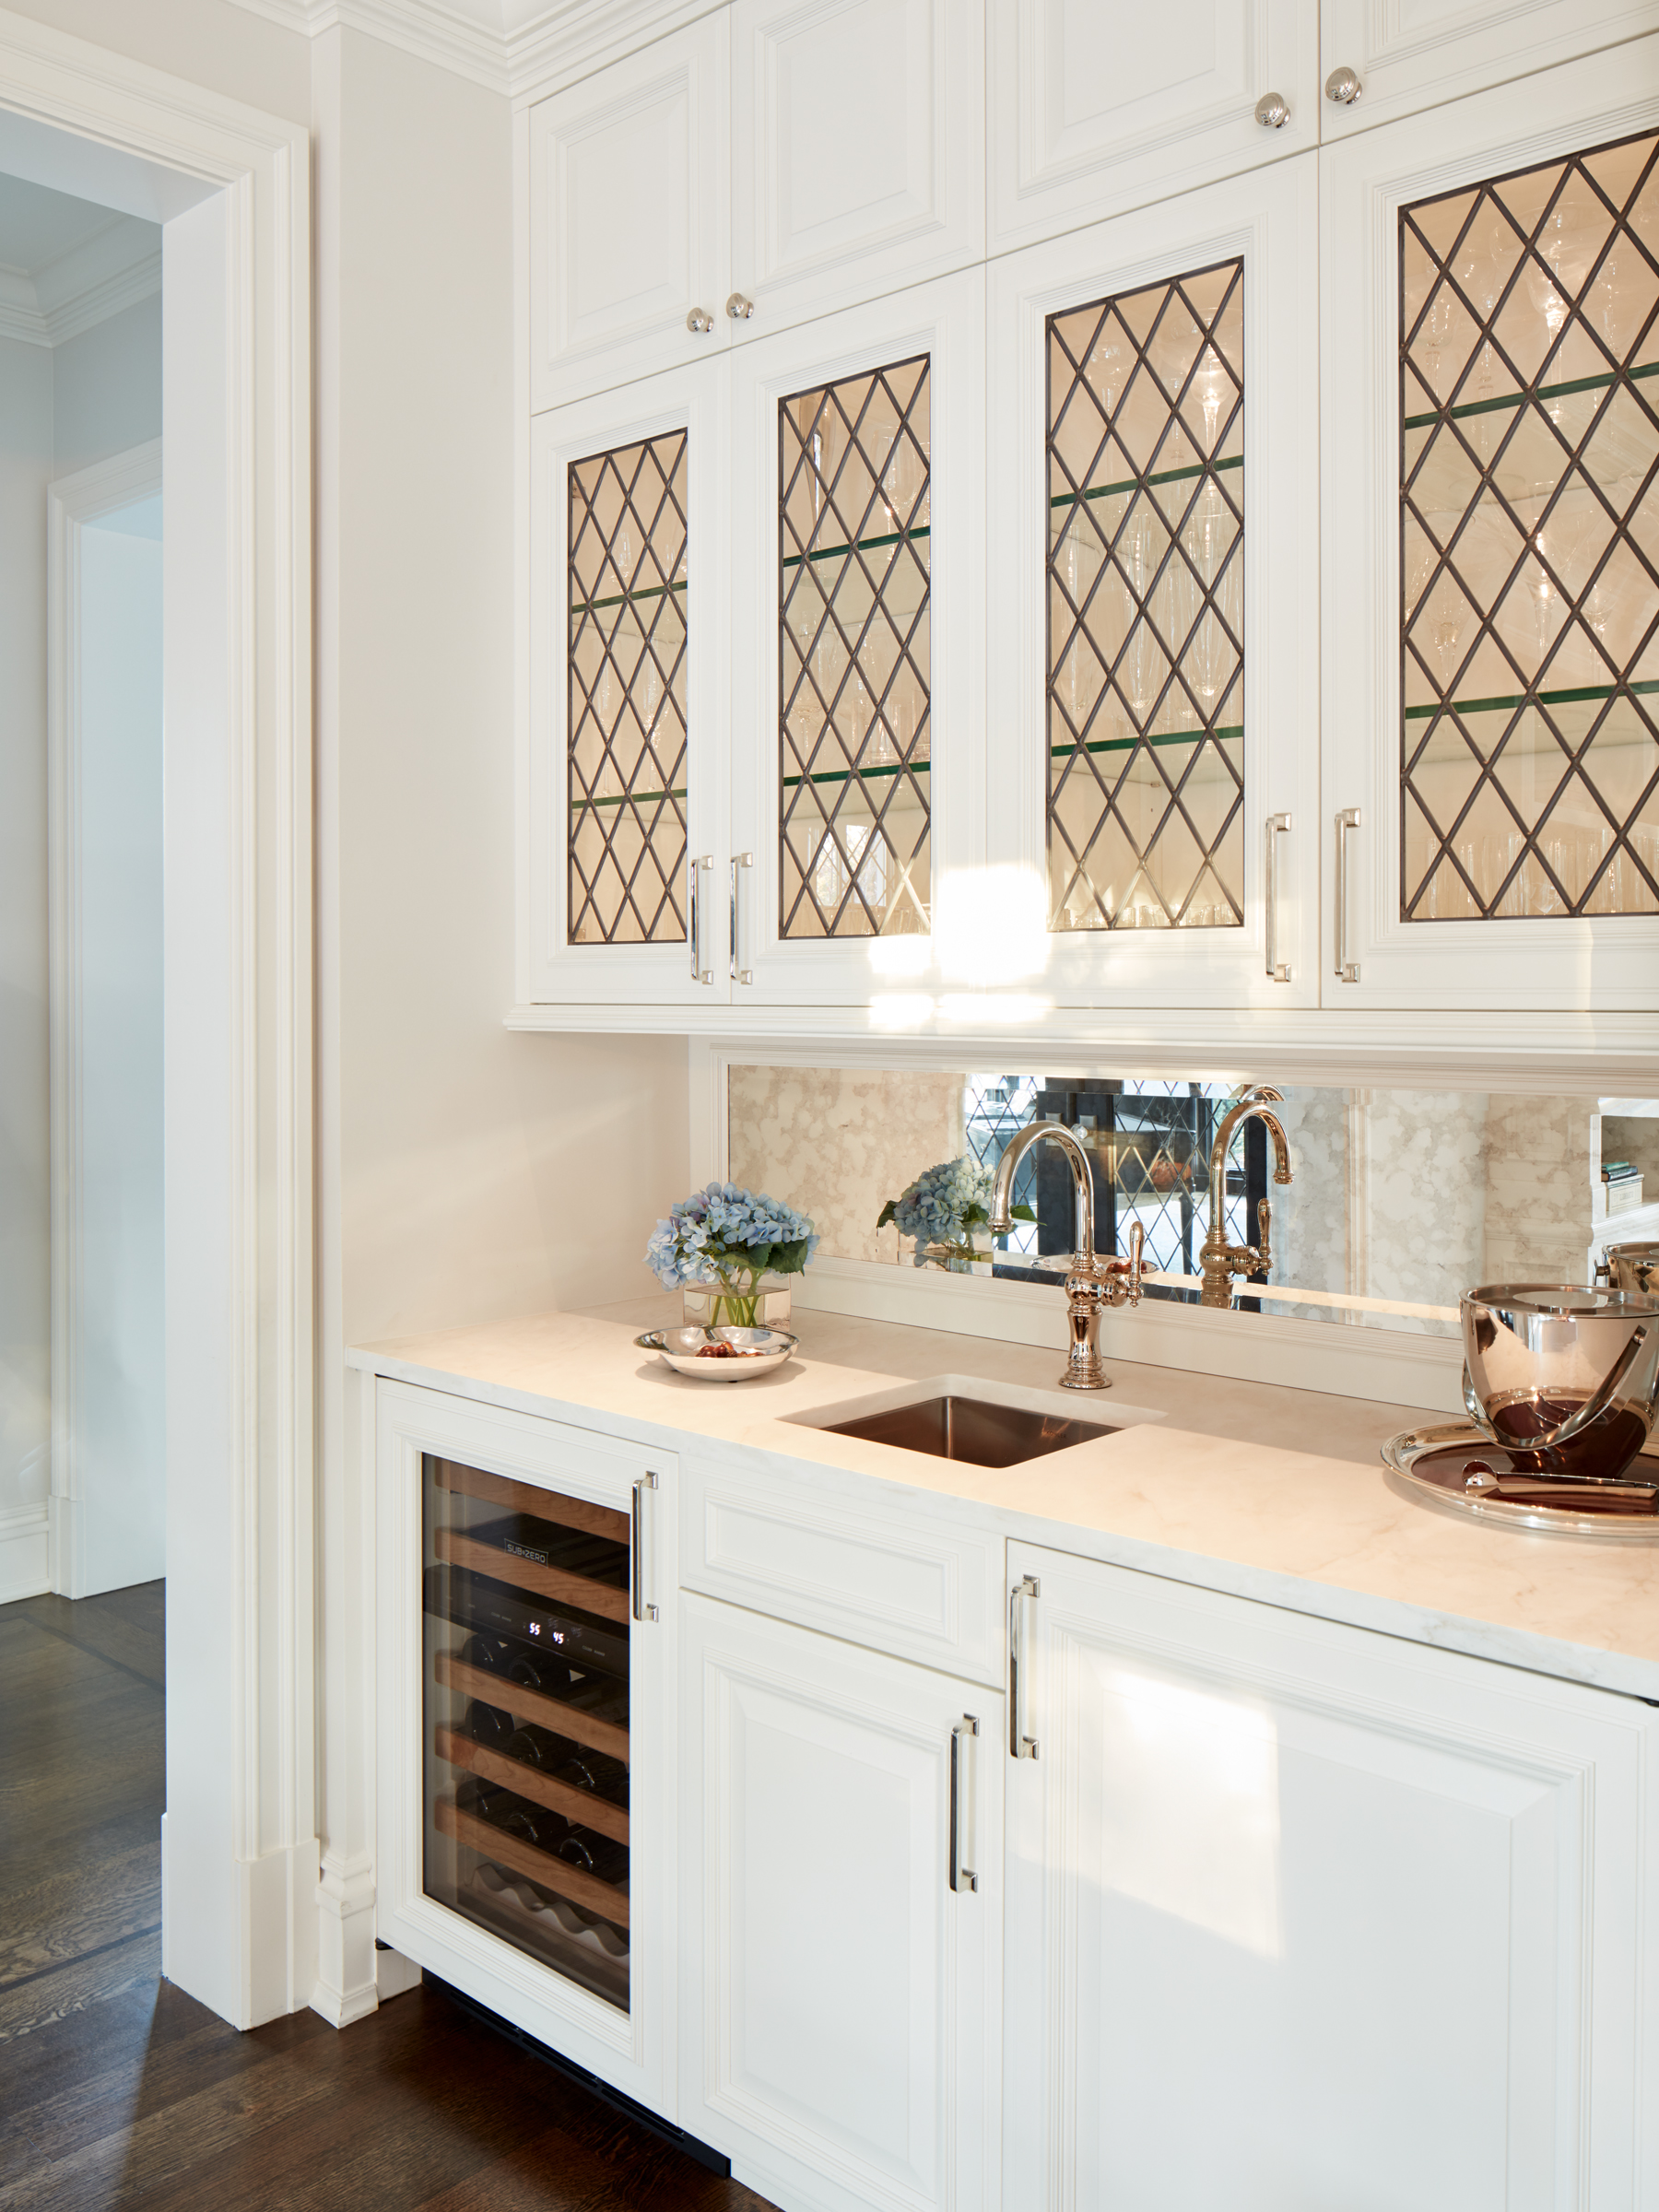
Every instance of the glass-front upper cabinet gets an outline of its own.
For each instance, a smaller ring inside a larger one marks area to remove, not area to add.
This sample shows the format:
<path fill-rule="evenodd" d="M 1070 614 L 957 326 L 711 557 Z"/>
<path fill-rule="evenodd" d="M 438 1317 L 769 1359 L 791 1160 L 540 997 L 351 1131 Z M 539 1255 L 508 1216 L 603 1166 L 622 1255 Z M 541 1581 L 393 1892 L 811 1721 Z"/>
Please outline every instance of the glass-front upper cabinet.
<path fill-rule="evenodd" d="M 983 850 L 982 278 L 978 271 L 920 287 L 743 348 L 734 357 L 734 614 L 730 985 L 734 1003 L 858 1004 L 916 992 L 936 972 L 940 908 Z"/>
<path fill-rule="evenodd" d="M 1368 134 L 1325 154 L 1325 792 L 1331 866 L 1324 965 L 1328 1003 L 1641 1010 L 1659 1006 L 1659 98 L 1654 41 Z M 1653 87 L 1643 111 L 1628 104 L 1632 83 Z"/>
<path fill-rule="evenodd" d="M 1316 1004 L 1317 808 L 1316 514 L 1315 157 L 1311 154 L 1007 258 L 992 276 L 990 716 L 990 874 L 982 929 L 1006 982 L 1059 1004 Z"/>
<path fill-rule="evenodd" d="M 531 677 L 523 770 L 527 831 L 521 999 L 715 1004 L 727 993 L 726 757 L 721 733 L 727 651 L 724 477 L 726 434 L 724 364 L 709 363 L 537 417 L 532 424 Z"/>

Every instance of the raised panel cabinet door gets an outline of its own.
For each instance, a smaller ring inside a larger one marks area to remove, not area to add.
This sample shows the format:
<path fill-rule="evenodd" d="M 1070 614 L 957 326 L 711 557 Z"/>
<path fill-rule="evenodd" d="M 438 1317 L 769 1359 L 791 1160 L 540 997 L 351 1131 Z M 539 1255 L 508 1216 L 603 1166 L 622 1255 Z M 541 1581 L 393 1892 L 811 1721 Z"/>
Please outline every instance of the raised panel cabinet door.
<path fill-rule="evenodd" d="M 987 960 L 1005 987 L 1061 1006 L 1312 1006 L 1317 1004 L 1318 820 L 1317 497 L 1317 154 L 1310 153 L 1001 258 L 990 281 L 988 875 L 980 900 Z"/>
<path fill-rule="evenodd" d="M 1028 1755 L 1008 1759 L 1005 2193 L 1009 2208 L 1132 2206 L 1167 2212 L 1282 2212 L 1286 2206 L 1364 2206 L 1368 2212 L 1606 2212 L 1655 2203 L 1652 1842 L 1659 1712 L 1639 1700 L 1021 1545 L 1009 1547 L 1018 1620 L 1016 1728 Z"/>
<path fill-rule="evenodd" d="M 781 2203 L 900 2212 L 993 2206 L 997 2203 L 1002 1698 L 997 1693 L 690 1595 L 683 1673 L 682 1910 L 686 1937 L 679 2124 L 732 2156 L 735 2175 Z"/>
<path fill-rule="evenodd" d="M 702 360 L 724 346 L 730 324 L 724 311 L 729 286 L 729 201 L 726 164 L 729 51 L 724 10 L 719 10 L 533 107 L 529 121 L 529 301 L 531 406 L 535 411 L 674 365 Z"/>
<path fill-rule="evenodd" d="M 1652 31 L 1655 23 L 1648 0 L 1321 0 L 1321 74 L 1325 87 L 1319 134 L 1327 141 Z"/>
<path fill-rule="evenodd" d="M 1128 0 L 989 0 L 990 251 L 1025 244 L 1316 146 L 1320 130 L 1318 0 L 1200 0 L 1175 18 Z"/>
<path fill-rule="evenodd" d="M 1324 837 L 1327 866 L 1321 965 L 1324 1003 L 1335 1008 L 1444 1008 L 1540 1016 L 1551 1026 L 1605 1016 L 1597 1034 L 1646 1041 L 1659 999 L 1659 38 L 1646 38 L 1367 132 L 1321 151 Z"/>
<path fill-rule="evenodd" d="M 736 0 L 732 11 L 733 70 L 732 165 L 734 335 L 741 340 L 971 263 L 984 253 L 983 18 L 980 0 Z"/>
<path fill-rule="evenodd" d="M 530 666 L 521 771 L 521 1000 L 530 1003 L 724 1005 L 730 993 L 730 885 L 725 855 L 726 761 L 724 705 L 728 661 L 726 363 L 711 359 L 535 417 L 531 425 Z"/>
<path fill-rule="evenodd" d="M 732 1005 L 866 1005 L 896 994 L 913 1006 L 956 946 L 966 988 L 979 970 L 969 941 L 984 830 L 983 270 L 972 268 L 734 349 L 732 828 L 736 925 Z"/>

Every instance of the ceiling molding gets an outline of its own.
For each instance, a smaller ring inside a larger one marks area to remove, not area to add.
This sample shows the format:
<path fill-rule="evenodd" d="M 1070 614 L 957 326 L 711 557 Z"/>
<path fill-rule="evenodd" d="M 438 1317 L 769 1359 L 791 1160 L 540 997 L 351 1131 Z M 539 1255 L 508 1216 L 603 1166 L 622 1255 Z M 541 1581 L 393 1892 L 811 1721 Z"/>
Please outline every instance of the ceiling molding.
<path fill-rule="evenodd" d="M 0 335 L 48 347 L 59 345 L 161 290 L 162 266 L 156 225 L 124 217 L 33 273 L 0 264 Z"/>
<path fill-rule="evenodd" d="M 559 91 L 661 37 L 716 11 L 724 0 L 554 0 L 553 6 L 542 0 L 522 10 L 524 19 L 507 34 L 511 94 L 515 106 L 524 106 Z"/>

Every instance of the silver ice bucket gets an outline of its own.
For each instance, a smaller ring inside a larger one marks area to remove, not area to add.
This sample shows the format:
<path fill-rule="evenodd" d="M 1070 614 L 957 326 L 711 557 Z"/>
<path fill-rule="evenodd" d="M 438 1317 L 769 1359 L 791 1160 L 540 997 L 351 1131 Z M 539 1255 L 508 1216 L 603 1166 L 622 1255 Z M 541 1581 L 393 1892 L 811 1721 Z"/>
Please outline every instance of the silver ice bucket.
<path fill-rule="evenodd" d="M 1598 1281 L 1605 1280 L 1615 1288 L 1659 1299 L 1659 1241 L 1632 1241 L 1607 1246 L 1596 1271 Z"/>
<path fill-rule="evenodd" d="M 1616 1478 L 1643 1448 L 1659 1419 L 1659 1299 L 1623 1289 L 1549 1285 L 1498 1285 L 1471 1290 L 1460 1301 L 1465 1354 L 1464 1399 L 1470 1418 L 1489 1441 L 1541 1472 L 1587 1478 Z"/>

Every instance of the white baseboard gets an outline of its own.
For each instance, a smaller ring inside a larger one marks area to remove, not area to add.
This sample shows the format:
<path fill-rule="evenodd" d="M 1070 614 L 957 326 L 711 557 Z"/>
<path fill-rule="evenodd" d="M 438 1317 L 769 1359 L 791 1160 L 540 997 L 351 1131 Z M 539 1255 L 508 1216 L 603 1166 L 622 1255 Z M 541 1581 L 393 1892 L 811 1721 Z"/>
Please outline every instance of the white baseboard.
<path fill-rule="evenodd" d="M 47 1593 L 50 1588 L 48 1502 L 0 1509 L 0 1604 L 7 1604 Z"/>

